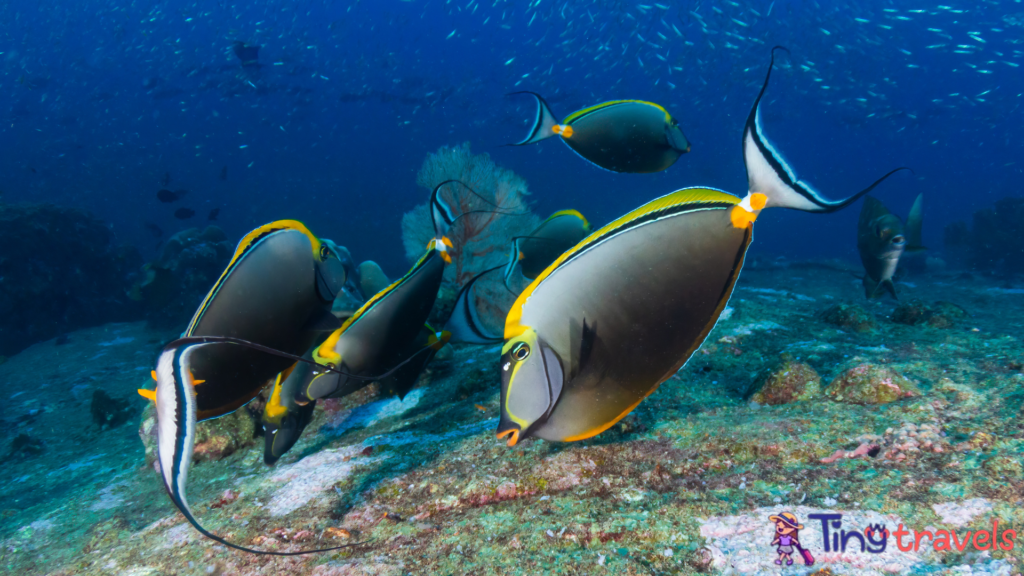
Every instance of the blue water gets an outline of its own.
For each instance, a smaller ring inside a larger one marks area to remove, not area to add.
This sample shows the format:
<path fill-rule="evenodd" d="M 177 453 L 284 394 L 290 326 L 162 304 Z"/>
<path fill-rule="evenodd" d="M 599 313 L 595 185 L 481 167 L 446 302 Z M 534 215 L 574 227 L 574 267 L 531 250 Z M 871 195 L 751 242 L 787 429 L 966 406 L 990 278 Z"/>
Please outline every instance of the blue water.
<path fill-rule="evenodd" d="M 897 174 L 875 193 L 895 212 L 904 215 L 917 193 L 926 193 L 925 244 L 940 246 L 943 226 L 1020 189 L 1023 151 L 1020 143 L 1024 6 L 1018 1 L 976 3 L 810 2 L 571 2 L 314 1 L 226 2 L 34 2 L 15 0 L 0 4 L 0 168 L 4 200 L 54 203 L 89 209 L 111 225 L 118 239 L 137 245 L 147 259 L 155 254 L 154 239 L 143 223 L 152 222 L 168 233 L 204 222 L 209 209 L 221 208 L 218 222 L 232 239 L 275 218 L 297 218 L 396 276 L 407 267 L 400 240 L 400 216 L 427 196 L 414 177 L 425 156 L 443 145 L 467 141 L 528 180 L 536 214 L 575 207 L 602 224 L 652 198 L 684 186 L 705 185 L 746 193 L 739 135 L 775 44 L 786 45 L 763 108 L 763 126 L 800 175 L 832 199 L 847 196 L 895 166 L 911 166 L 916 174 Z M 678 120 L 694 149 L 667 171 L 653 175 L 614 175 L 588 164 L 554 139 L 529 147 L 501 147 L 524 136 L 534 113 L 531 99 L 504 96 L 518 89 L 545 94 L 558 117 L 603 100 L 630 98 L 661 102 Z M 828 217 L 775 210 L 759 220 L 752 255 L 855 257 L 856 207 Z M 234 40 L 261 45 L 259 72 L 246 73 L 230 50 Z M 160 204 L 155 195 L 167 173 L 170 188 L 191 190 L 181 204 Z M 173 210 L 184 205 L 198 212 L 190 221 L 175 220 Z"/>

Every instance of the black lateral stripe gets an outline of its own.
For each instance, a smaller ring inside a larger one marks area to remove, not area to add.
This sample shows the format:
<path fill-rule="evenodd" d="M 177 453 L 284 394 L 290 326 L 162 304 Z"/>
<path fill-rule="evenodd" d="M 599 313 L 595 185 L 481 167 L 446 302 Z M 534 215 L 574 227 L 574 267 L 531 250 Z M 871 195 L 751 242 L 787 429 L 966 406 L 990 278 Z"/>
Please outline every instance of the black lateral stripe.
<path fill-rule="evenodd" d="M 560 263 L 559 267 L 563 266 L 609 237 L 651 221 L 668 216 L 678 215 L 697 210 L 720 209 L 728 209 L 737 205 L 724 202 L 691 202 L 667 207 L 663 209 L 645 214 L 640 217 L 625 223 L 621 227 L 610 230 L 600 236 L 588 241 L 588 246 L 571 254 Z"/>

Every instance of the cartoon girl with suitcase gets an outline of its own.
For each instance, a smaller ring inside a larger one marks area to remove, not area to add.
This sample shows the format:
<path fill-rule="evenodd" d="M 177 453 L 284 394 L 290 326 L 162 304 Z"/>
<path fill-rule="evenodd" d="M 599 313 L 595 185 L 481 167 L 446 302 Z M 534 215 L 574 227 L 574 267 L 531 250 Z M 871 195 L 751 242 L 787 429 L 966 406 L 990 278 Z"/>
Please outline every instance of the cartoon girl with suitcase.
<path fill-rule="evenodd" d="M 800 530 L 804 528 L 795 515 L 789 512 L 784 512 L 779 515 L 770 516 L 768 520 L 776 524 L 775 537 L 771 544 L 776 545 L 779 558 L 775 560 L 775 564 L 780 565 L 784 563 L 788 566 L 793 564 L 792 554 L 795 550 L 800 552 L 806 565 L 813 565 L 814 559 L 810 552 L 803 548 L 798 539 Z"/>

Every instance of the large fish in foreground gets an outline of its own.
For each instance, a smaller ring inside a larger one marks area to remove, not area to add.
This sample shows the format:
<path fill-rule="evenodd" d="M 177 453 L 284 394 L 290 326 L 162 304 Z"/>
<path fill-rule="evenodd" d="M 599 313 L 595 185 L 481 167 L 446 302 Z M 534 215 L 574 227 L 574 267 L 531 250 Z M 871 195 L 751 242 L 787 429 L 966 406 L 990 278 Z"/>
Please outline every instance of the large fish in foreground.
<path fill-rule="evenodd" d="M 515 94 L 531 94 L 538 104 L 536 118 L 528 136 L 514 145 L 526 145 L 557 135 L 574 151 L 586 160 L 601 168 L 616 172 L 647 173 L 663 171 L 676 162 L 680 155 L 690 151 L 690 144 L 679 127 L 677 121 L 659 104 L 638 100 L 617 100 L 594 105 L 570 114 L 562 123 L 558 122 L 545 100 L 538 94 L 531 92 L 516 92 Z"/>
<path fill-rule="evenodd" d="M 749 193 L 742 199 L 718 190 L 703 188 L 682 189 L 650 202 L 603 227 L 560 256 L 520 294 L 506 319 L 500 369 L 502 381 L 498 438 L 507 438 L 510 446 L 529 436 L 561 441 L 576 441 L 597 435 L 621 419 L 684 365 L 710 332 L 729 299 L 753 235 L 753 223 L 763 207 L 776 206 L 811 211 L 830 211 L 846 206 L 885 179 L 891 172 L 864 190 L 841 202 L 828 202 L 799 181 L 766 140 L 757 122 L 759 105 L 770 78 L 771 64 L 763 86 L 753 106 L 744 128 L 744 159 L 748 171 Z"/>
<path fill-rule="evenodd" d="M 894 299 L 898 299 L 893 281 L 900 259 L 906 250 L 921 250 L 921 204 L 922 196 L 919 195 L 909 215 L 906 230 L 899 217 L 893 214 L 878 200 L 869 196 L 865 198 L 858 222 L 857 241 L 858 251 L 865 270 L 863 281 L 866 297 L 870 299 L 881 296 L 883 289 L 891 295 Z M 907 241 L 913 236 L 913 243 Z"/>
<path fill-rule="evenodd" d="M 193 516 L 186 497 L 187 478 L 191 462 L 197 422 L 228 413 L 251 401 L 268 382 L 295 362 L 286 356 L 304 353 L 319 335 L 334 328 L 338 322 L 329 312 L 331 303 L 346 280 L 343 266 L 331 250 L 298 221 L 284 220 L 259 227 L 242 238 L 229 264 L 198 309 L 181 339 L 167 345 L 158 359 L 155 373 L 156 391 L 140 390 L 140 394 L 156 403 L 158 459 L 163 482 L 173 502 L 198 532 L 227 546 L 250 552 L 278 555 L 296 554 L 255 550 L 233 544 L 203 528 Z M 218 343 L 197 343 L 205 337 L 239 340 L 285 353 L 268 354 L 253 347 Z"/>

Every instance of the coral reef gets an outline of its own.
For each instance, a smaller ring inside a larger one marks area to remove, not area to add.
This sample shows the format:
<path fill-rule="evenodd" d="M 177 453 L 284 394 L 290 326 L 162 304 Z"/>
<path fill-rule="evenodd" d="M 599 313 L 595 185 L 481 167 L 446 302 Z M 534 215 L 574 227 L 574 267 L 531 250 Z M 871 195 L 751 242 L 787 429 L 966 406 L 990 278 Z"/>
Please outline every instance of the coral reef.
<path fill-rule="evenodd" d="M 849 329 L 858 332 L 869 332 L 874 330 L 876 326 L 873 317 L 866 312 L 861 306 L 854 304 L 843 303 L 833 305 L 820 312 L 819 317 L 825 322 L 845 329 Z"/>
<path fill-rule="evenodd" d="M 454 246 L 450 251 L 452 263 L 446 271 L 439 301 L 450 307 L 460 287 L 481 271 L 500 265 L 508 260 L 513 236 L 528 234 L 541 221 L 530 212 L 525 197 L 529 194 L 525 181 L 514 173 L 495 164 L 487 154 L 472 155 L 468 141 L 460 146 L 444 147 L 428 156 L 417 175 L 417 184 L 429 191 L 445 180 L 456 179 L 469 186 L 487 201 L 481 200 L 457 184 L 445 186 L 440 193 L 456 215 L 477 211 L 484 211 L 461 217 L 447 234 Z M 484 278 L 475 285 L 478 309 L 484 322 L 494 331 L 500 331 L 505 314 L 513 299 L 503 286 L 500 271 L 488 278 Z M 421 257 L 428 242 L 434 235 L 429 208 L 425 202 L 404 215 L 402 222 L 403 241 L 407 256 L 412 262 Z"/>
<path fill-rule="evenodd" d="M 751 400 L 760 404 L 776 405 L 811 399 L 821 394 L 821 379 L 817 372 L 808 364 L 801 362 L 794 361 L 791 355 L 784 355 L 782 362 L 771 370 L 765 372 L 758 378 L 757 391 L 751 396 Z"/>
<path fill-rule="evenodd" d="M 448 362 L 435 362 L 407 398 L 380 400 L 373 385 L 353 395 L 318 404 L 306 435 L 275 467 L 264 467 L 261 443 L 240 446 L 231 454 L 197 463 L 190 472 L 188 493 L 193 512 L 206 527 L 236 543 L 283 551 L 365 542 L 344 550 L 296 557 L 255 556 L 233 551 L 197 534 L 170 503 L 160 479 L 144 462 L 143 446 L 131 424 L 96 433 L 87 405 L 96 386 L 122 398 L 147 381 L 160 345 L 169 333 L 140 322 L 72 332 L 64 346 L 41 342 L 0 364 L 0 378 L 14 402 L 2 416 L 9 440 L 22 432 L 45 443 L 42 455 L 5 461 L 0 471 L 0 570 L 27 576 L 89 574 L 256 576 L 260 574 L 624 574 L 847 574 L 1015 575 L 1024 571 L 1024 549 L 973 551 L 922 549 L 901 554 L 890 536 L 885 554 L 825 552 L 817 513 L 841 513 L 847 532 L 882 523 L 892 532 L 900 522 L 908 529 L 977 531 L 1024 526 L 1024 345 L 1013 327 L 1024 323 L 1019 296 L 981 276 L 900 286 L 905 300 L 971 302 L 971 325 L 949 330 L 884 321 L 865 334 L 811 319 L 830 303 L 858 300 L 861 291 L 846 271 L 794 266 L 788 269 L 745 270 L 727 309 L 700 351 L 621 423 L 592 439 L 568 444 L 530 440 L 511 448 L 494 439 L 499 403 L 497 353 L 493 347 L 455 346 Z M 813 367 L 826 383 L 863 364 L 877 377 L 889 370 L 921 385 L 916 395 L 882 405 L 815 400 L 773 405 L 750 402 L 746 391 L 781 360 Z M 806 527 L 799 539 L 816 557 L 815 567 L 776 567 L 769 515 L 791 510 Z M 875 316 L 888 316 L 895 302 L 865 305 Z"/>
<path fill-rule="evenodd" d="M 11 355 L 32 344 L 72 330 L 105 323 L 139 318 L 139 311 L 126 296 L 130 275 L 142 262 L 136 249 L 126 245 L 115 246 L 113 235 L 108 226 L 89 213 L 76 209 L 44 204 L 7 204 L 0 201 L 0 354 Z"/>
<path fill-rule="evenodd" d="M 969 232 L 964 222 L 954 222 L 945 229 L 945 246 L 950 259 L 961 263 L 965 258 L 973 268 L 1009 275 L 1024 274 L 1024 197 L 1007 197 L 996 201 L 993 207 L 979 210 L 974 213 L 972 225 Z"/>
<path fill-rule="evenodd" d="M 215 226 L 207 226 L 202 232 L 197 228 L 184 229 L 170 237 L 163 247 L 159 258 L 143 267 L 141 277 L 132 288 L 130 293 L 133 299 L 141 301 L 146 319 L 158 327 L 177 327 L 188 321 L 201 301 L 227 265 L 234 248 L 222 230 Z"/>
<path fill-rule="evenodd" d="M 917 298 L 906 302 L 901 302 L 894 311 L 891 318 L 893 322 L 910 325 L 924 324 L 936 328 L 950 328 L 960 321 L 964 320 L 968 315 L 963 309 L 953 303 L 938 301 L 929 306 Z"/>
<path fill-rule="evenodd" d="M 885 404 L 920 395 L 920 391 L 914 383 L 889 368 L 869 363 L 864 363 L 847 370 L 832 380 L 826 389 L 826 395 L 837 401 L 858 404 Z"/>

